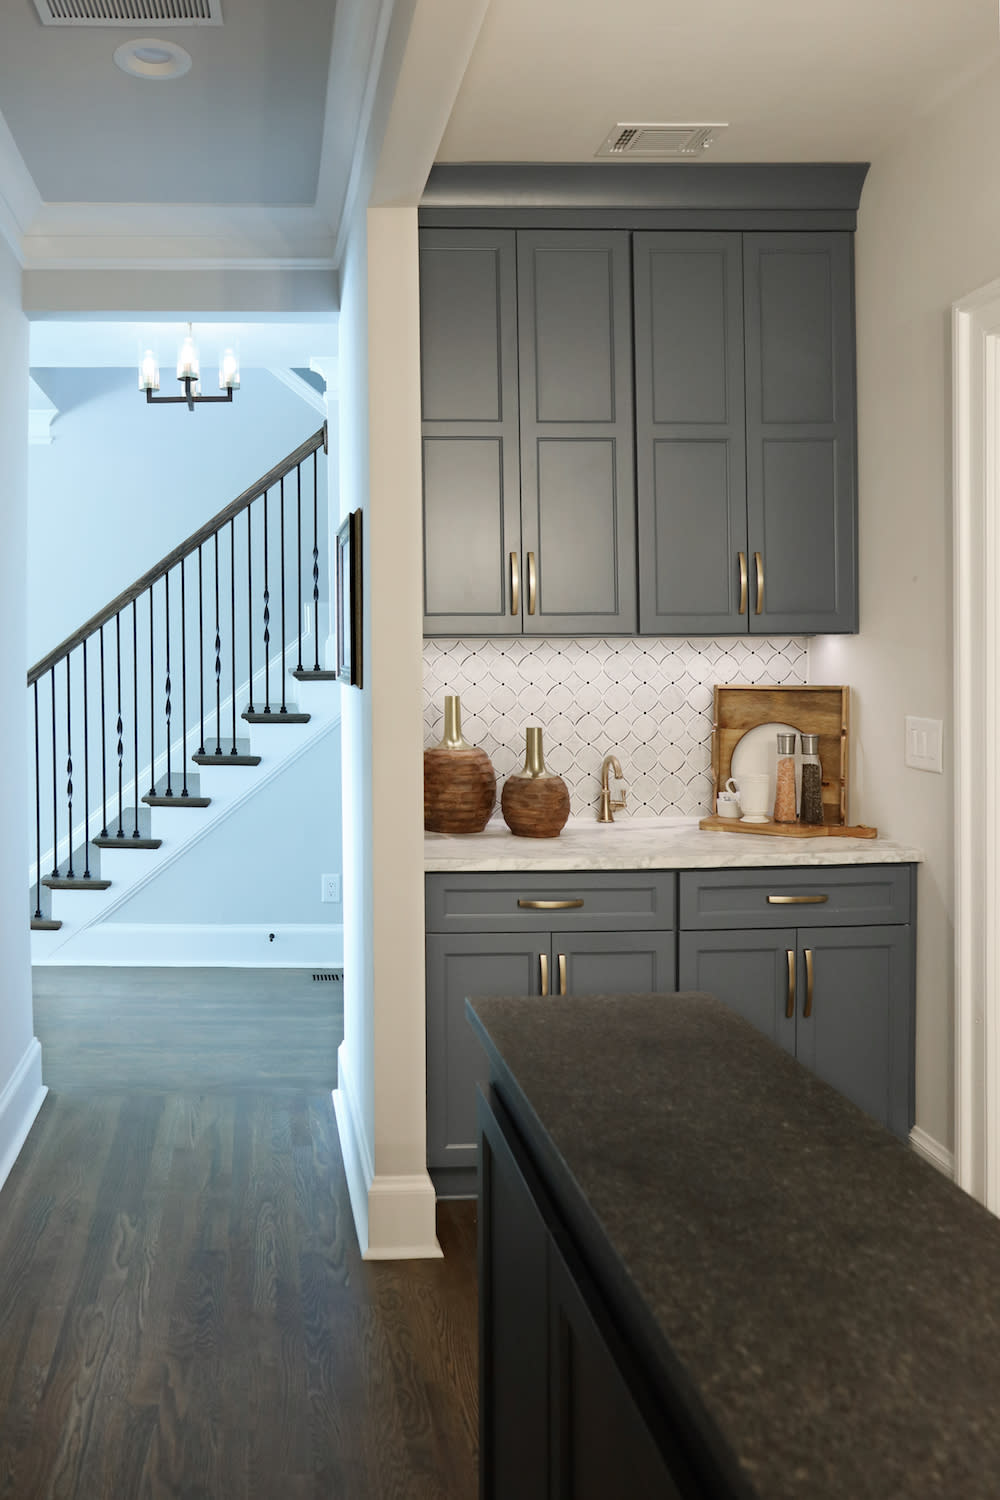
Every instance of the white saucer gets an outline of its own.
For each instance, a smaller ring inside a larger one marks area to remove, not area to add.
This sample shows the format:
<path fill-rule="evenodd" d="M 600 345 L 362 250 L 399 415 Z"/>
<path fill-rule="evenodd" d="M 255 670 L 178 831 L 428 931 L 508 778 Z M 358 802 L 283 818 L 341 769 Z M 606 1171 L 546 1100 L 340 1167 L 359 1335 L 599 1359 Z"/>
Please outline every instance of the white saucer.
<path fill-rule="evenodd" d="M 741 774 L 760 772 L 768 774 L 769 780 L 768 803 L 773 808 L 776 784 L 777 750 L 777 734 L 782 733 L 795 734 L 797 750 L 799 731 L 787 723 L 770 722 L 756 726 L 745 733 L 734 747 L 731 760 L 730 774 L 738 787 Z M 801 772 L 796 764 L 796 779 L 798 784 Z M 770 821 L 767 817 L 758 821 Z"/>

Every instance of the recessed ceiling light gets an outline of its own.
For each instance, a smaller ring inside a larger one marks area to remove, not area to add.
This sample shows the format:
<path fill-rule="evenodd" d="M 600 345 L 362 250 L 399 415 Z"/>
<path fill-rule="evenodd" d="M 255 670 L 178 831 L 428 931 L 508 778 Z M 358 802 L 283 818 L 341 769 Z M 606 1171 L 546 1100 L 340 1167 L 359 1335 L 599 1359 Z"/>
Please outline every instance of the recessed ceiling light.
<path fill-rule="evenodd" d="M 123 71 L 133 76 L 146 79 L 171 79 L 187 74 L 192 64 L 192 58 L 186 50 L 172 42 L 151 38 L 143 38 L 130 41 L 118 47 L 113 54 L 115 64 Z"/>

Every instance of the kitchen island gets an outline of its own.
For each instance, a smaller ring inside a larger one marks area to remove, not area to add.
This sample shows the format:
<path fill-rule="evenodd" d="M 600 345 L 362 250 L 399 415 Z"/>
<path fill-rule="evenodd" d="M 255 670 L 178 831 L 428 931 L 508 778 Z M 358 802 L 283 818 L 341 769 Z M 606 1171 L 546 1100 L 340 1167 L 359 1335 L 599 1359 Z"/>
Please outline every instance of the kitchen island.
<path fill-rule="evenodd" d="M 1000 1492 L 1000 1430 L 994 1405 L 1000 1385 L 1000 1223 L 837 1093 L 708 995 L 661 995 L 473 1000 L 469 1015 L 489 1058 L 491 1082 L 481 1102 L 482 1500 L 557 1494 L 566 1497 L 753 1497 L 758 1500 L 990 1500 Z M 607 1020 L 613 1004 L 613 1055 Z"/>

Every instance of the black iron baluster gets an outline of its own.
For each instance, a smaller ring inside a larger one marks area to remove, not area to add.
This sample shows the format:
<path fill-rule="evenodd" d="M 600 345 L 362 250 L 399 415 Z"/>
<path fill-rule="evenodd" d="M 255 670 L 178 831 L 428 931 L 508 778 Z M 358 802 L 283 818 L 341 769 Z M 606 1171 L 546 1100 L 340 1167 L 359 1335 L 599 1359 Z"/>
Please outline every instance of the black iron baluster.
<path fill-rule="evenodd" d="M 38 679 L 33 684 L 34 712 L 35 771 L 36 815 L 36 904 L 33 916 L 38 920 L 42 920 L 42 913 L 40 903 L 41 870 L 41 847 L 40 777 L 39 699 L 38 692 Z"/>
<path fill-rule="evenodd" d="M 149 663 L 150 713 L 150 755 L 151 759 L 149 795 L 155 795 L 155 675 L 154 652 L 154 610 L 153 585 L 149 587 L 149 637 L 150 659 Z"/>
<path fill-rule="evenodd" d="M 280 714 L 287 714 L 286 697 L 286 614 L 285 545 L 284 476 L 280 481 L 280 509 L 279 513 L 280 529 L 281 598 L 280 612 L 281 622 L 281 701 Z"/>
<path fill-rule="evenodd" d="M 198 754 L 205 755 L 205 738 L 204 725 L 205 721 L 204 700 L 204 651 L 203 628 L 203 577 L 202 544 L 198 545 L 198 585 L 199 607 L 199 684 L 200 706 L 200 738 Z"/>
<path fill-rule="evenodd" d="M 67 758 L 66 764 L 67 786 L 66 792 L 68 807 L 68 855 L 66 877 L 70 879 L 74 878 L 72 839 L 73 835 L 73 772 L 71 730 L 71 688 L 70 657 L 66 656 L 66 695 L 67 713 L 66 736 Z"/>
<path fill-rule="evenodd" d="M 138 761 L 139 732 L 138 715 L 138 658 L 137 635 L 137 601 L 133 599 L 132 606 L 133 659 L 133 751 L 134 755 L 133 770 L 135 813 L 134 820 L 135 824 L 133 836 L 139 838 L 138 815 L 138 774 L 139 770 Z"/>
<path fill-rule="evenodd" d="M 84 744 L 84 786 L 85 820 L 84 855 L 85 866 L 83 878 L 91 878 L 89 863 L 89 744 L 88 721 L 89 712 L 88 697 L 87 645 L 86 638 L 82 643 L 83 683 L 83 722 Z"/>
<path fill-rule="evenodd" d="M 247 508 L 248 581 L 248 714 L 252 714 L 254 710 L 253 693 L 253 618 L 252 545 L 251 504 Z"/>
<path fill-rule="evenodd" d="M 301 462 L 296 466 L 297 488 L 297 592 L 296 596 L 298 616 L 298 645 L 296 671 L 301 672 L 303 668 L 302 657 L 302 622 L 303 607 L 302 584 L 302 526 L 301 503 L 302 495 Z"/>
<path fill-rule="evenodd" d="M 182 557 L 180 567 L 181 593 L 181 653 L 182 695 L 182 798 L 189 797 L 186 743 L 187 743 L 186 714 L 186 587 L 185 570 L 186 558 Z"/>
<path fill-rule="evenodd" d="M 118 766 L 118 817 L 117 838 L 124 838 L 123 817 L 123 728 L 121 678 L 121 630 L 120 612 L 115 616 L 116 632 L 116 696 L 117 708 L 116 731 L 117 740 L 116 747 Z"/>
<path fill-rule="evenodd" d="M 231 577 L 231 641 L 232 725 L 232 744 L 231 755 L 237 755 L 237 737 L 236 668 L 236 595 L 235 572 L 235 516 L 230 521 Z"/>
<path fill-rule="evenodd" d="M 320 669 L 319 656 L 319 638 L 318 619 L 319 597 L 319 559 L 318 536 L 318 478 L 317 471 L 318 463 L 317 454 L 314 450 L 313 457 L 313 517 L 314 531 L 313 564 L 313 593 L 314 615 L 313 622 L 315 638 L 315 662 L 314 669 L 317 673 Z"/>
<path fill-rule="evenodd" d="M 107 826 L 107 794 L 106 771 L 106 715 L 105 682 L 104 627 L 100 626 L 100 663 L 101 685 L 101 752 L 102 774 L 102 804 L 103 802 L 101 837 L 105 839 L 108 835 Z"/>
<path fill-rule="evenodd" d="M 264 569 L 264 589 L 263 593 L 264 609 L 263 613 L 264 627 L 263 639 L 264 643 L 265 692 L 265 703 L 263 711 L 266 715 L 271 712 L 269 698 L 269 643 L 270 639 L 269 624 L 270 620 L 268 578 L 268 493 L 266 489 L 263 497 L 264 543 L 263 561 Z"/>
<path fill-rule="evenodd" d="M 57 778 L 57 745 L 56 722 L 56 667 L 54 663 L 50 673 L 51 683 L 51 718 L 52 740 L 52 780 L 53 802 L 53 868 L 50 875 L 57 878 L 59 874 L 58 861 Z"/>
<path fill-rule="evenodd" d="M 173 797 L 171 754 L 171 715 L 172 711 L 171 696 L 170 649 L 169 570 L 164 574 L 165 592 L 165 717 L 166 739 L 166 782 L 164 796 Z"/>
<path fill-rule="evenodd" d="M 215 601 L 215 659 L 217 744 L 215 754 L 221 756 L 221 649 L 219 591 L 219 544 L 218 531 L 214 537 Z"/>

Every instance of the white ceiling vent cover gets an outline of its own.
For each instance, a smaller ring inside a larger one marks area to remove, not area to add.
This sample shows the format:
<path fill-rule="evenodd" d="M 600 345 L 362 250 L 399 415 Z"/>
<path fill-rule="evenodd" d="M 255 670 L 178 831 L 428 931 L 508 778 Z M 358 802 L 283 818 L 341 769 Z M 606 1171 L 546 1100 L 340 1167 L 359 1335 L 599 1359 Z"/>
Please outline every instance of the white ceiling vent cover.
<path fill-rule="evenodd" d="M 114 27 L 154 24 L 158 27 L 179 26 L 219 26 L 223 25 L 222 0 L 33 0 L 43 26 Z"/>
<path fill-rule="evenodd" d="M 599 157 L 645 159 L 670 159 L 699 157 L 711 146 L 718 133 L 727 128 L 726 123 L 701 124 L 654 123 L 618 124 L 612 130 L 595 154 Z"/>

